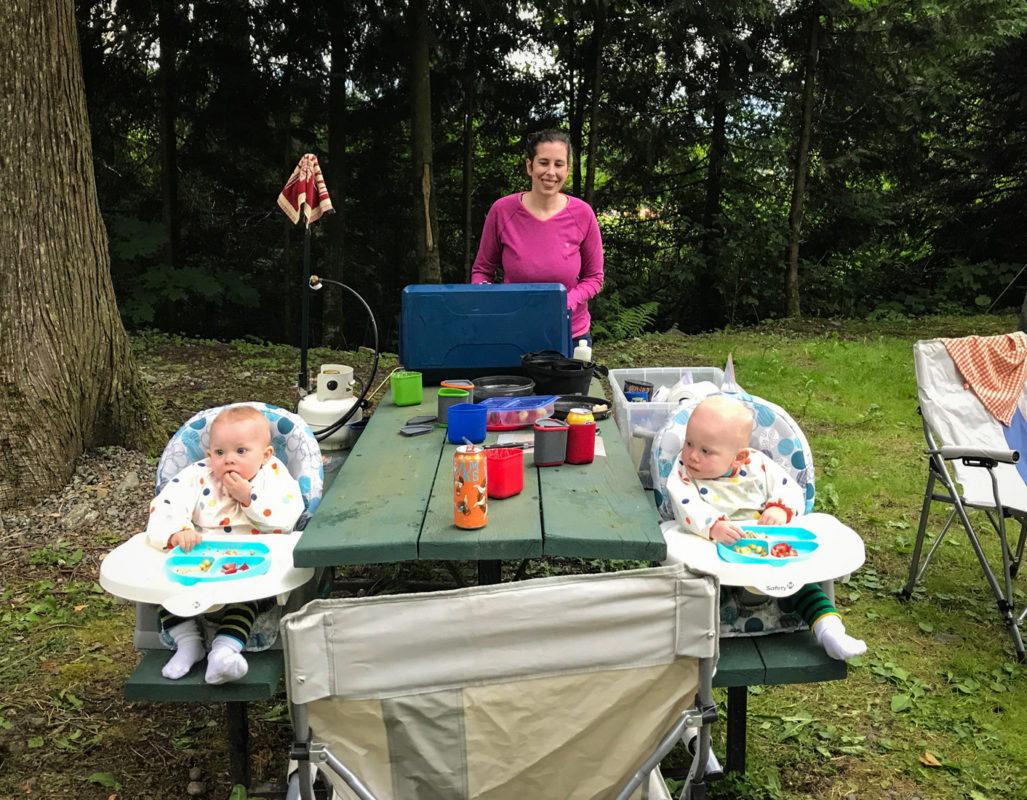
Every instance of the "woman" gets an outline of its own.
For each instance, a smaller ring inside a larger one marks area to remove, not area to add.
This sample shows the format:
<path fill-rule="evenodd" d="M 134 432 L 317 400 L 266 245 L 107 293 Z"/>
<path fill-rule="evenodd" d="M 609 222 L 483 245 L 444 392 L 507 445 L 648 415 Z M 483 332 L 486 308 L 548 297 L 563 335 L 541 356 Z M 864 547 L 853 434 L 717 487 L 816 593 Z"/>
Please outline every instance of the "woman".
<path fill-rule="evenodd" d="M 501 198 L 493 204 L 487 216 L 471 278 L 472 284 L 491 283 L 501 266 L 505 283 L 562 283 L 566 288 L 571 320 L 571 350 L 583 338 L 591 345 L 588 300 L 600 291 L 603 281 L 603 252 L 600 232 L 595 214 L 588 204 L 561 191 L 567 178 L 571 153 L 570 139 L 559 130 L 544 130 L 528 135 L 526 169 L 531 181 L 530 190 Z"/>

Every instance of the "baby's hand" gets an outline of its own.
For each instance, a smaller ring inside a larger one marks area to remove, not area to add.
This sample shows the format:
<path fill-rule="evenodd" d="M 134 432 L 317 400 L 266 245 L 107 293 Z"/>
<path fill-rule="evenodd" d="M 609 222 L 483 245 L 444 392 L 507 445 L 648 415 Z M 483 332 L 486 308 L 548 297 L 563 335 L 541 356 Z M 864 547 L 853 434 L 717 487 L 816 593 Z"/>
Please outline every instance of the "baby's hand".
<path fill-rule="evenodd" d="M 249 481 L 243 478 L 235 472 L 230 471 L 223 474 L 222 481 L 224 487 L 230 496 L 238 502 L 244 505 L 248 505 L 251 500 L 252 487 Z"/>
<path fill-rule="evenodd" d="M 769 506 L 763 511 L 758 523 L 762 525 L 784 525 L 788 520 L 788 514 L 784 509 L 778 506 Z"/>
<path fill-rule="evenodd" d="M 733 544 L 740 539 L 744 537 L 744 532 L 739 526 L 726 520 L 719 520 L 712 525 L 710 529 L 710 538 L 715 542 L 727 545 Z"/>
<path fill-rule="evenodd" d="M 193 529 L 184 529 L 173 534 L 169 538 L 168 543 L 171 548 L 180 547 L 186 553 L 202 542 L 202 535 L 197 531 Z"/>

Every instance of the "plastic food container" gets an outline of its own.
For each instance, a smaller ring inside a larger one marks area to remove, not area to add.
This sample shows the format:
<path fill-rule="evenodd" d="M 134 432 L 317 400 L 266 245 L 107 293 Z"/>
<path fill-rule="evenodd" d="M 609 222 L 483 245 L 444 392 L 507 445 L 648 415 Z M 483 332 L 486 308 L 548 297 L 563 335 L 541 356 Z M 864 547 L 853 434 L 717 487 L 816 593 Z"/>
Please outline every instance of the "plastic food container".
<path fill-rule="evenodd" d="M 787 526 L 742 526 L 753 534 L 753 538 L 740 539 L 732 545 L 717 544 L 718 556 L 724 561 L 736 563 L 759 564 L 778 566 L 803 560 L 810 557 L 819 547 L 812 532 L 802 528 Z"/>
<path fill-rule="evenodd" d="M 179 546 L 171 550 L 165 562 L 165 574 L 171 580 L 187 586 L 198 583 L 238 579 L 265 574 L 270 568 L 269 546 L 261 543 L 245 541 L 219 541 L 210 543 L 202 542 L 186 554 Z"/>
<path fill-rule="evenodd" d="M 557 398 L 555 395 L 533 395 L 520 397 L 495 397 L 482 400 L 480 404 L 485 407 L 487 412 L 486 423 L 488 430 L 512 430 L 532 426 L 536 420 L 552 416 Z"/>

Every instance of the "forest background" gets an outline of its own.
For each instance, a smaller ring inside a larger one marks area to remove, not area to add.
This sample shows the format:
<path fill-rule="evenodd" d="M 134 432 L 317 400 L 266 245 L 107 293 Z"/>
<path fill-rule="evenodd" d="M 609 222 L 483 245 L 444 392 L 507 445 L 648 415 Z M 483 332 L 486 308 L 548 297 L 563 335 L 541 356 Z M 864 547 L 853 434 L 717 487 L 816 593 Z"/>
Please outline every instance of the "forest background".
<path fill-rule="evenodd" d="M 292 226 L 274 202 L 303 152 L 318 155 L 336 211 L 313 225 L 313 272 L 351 284 L 374 308 L 385 350 L 396 350 L 400 292 L 407 283 L 466 282 L 486 211 L 498 196 L 527 188 L 521 140 L 528 131 L 554 125 L 569 131 L 576 153 L 567 190 L 591 202 L 600 219 L 606 256 L 605 288 L 593 302 L 594 336 L 607 341 L 675 325 L 689 333 L 795 314 L 885 319 L 928 313 L 967 313 L 1020 305 L 1027 117 L 1027 0 L 783 0 L 522 2 L 390 0 L 369 4 L 284 0 L 79 0 L 76 4 L 99 199 L 110 239 L 111 268 L 121 314 L 128 328 L 150 327 L 221 340 L 245 335 L 294 344 L 299 336 L 303 225 Z M 310 342 L 339 348 L 368 343 L 366 313 L 339 293 L 323 292 L 314 299 Z"/>

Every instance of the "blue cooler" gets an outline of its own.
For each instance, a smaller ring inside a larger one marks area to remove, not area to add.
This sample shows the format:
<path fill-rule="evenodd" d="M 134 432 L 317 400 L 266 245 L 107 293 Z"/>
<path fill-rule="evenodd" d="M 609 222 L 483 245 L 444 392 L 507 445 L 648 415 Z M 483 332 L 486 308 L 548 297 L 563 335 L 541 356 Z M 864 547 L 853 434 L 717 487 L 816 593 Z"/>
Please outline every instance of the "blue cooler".
<path fill-rule="evenodd" d="M 433 383 L 445 379 L 501 374 L 521 374 L 521 355 L 551 349 L 569 356 L 570 320 L 565 286 L 557 283 L 528 284 L 436 284 L 407 286 L 402 291 L 399 339 L 399 358 L 405 369 L 421 372 L 426 382 Z"/>

